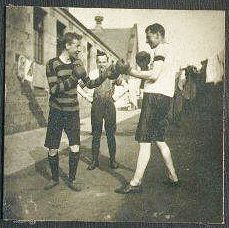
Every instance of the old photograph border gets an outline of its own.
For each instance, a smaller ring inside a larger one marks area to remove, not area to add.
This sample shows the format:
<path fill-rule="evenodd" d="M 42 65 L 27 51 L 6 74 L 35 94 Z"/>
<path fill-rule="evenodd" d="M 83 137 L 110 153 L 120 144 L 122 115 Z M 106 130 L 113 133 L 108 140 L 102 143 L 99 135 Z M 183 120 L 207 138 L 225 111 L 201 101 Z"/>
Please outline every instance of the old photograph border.
<path fill-rule="evenodd" d="M 225 28 L 226 52 L 225 50 L 226 58 L 225 70 L 224 97 L 224 173 L 224 199 L 225 223 L 227 224 L 221 225 L 207 224 L 208 227 L 221 227 L 223 226 L 228 227 L 229 223 L 228 224 L 229 216 L 228 218 L 229 202 L 228 196 L 229 192 L 229 180 L 228 167 L 229 161 L 228 152 L 228 105 L 229 101 L 228 82 L 228 21 L 228 6 L 225 1 L 219 1 L 215 2 L 211 1 L 191 1 L 143 1 L 139 2 L 133 1 L 90 1 L 38 1 L 12 1 L 8 0 L 1 4 L 0 14 L 1 18 L 1 47 L 5 47 L 5 6 L 11 5 L 14 6 L 40 6 L 63 7 L 75 7 L 98 8 L 127 8 L 146 9 L 144 8 L 153 9 L 161 9 L 194 10 L 225 10 Z M 3 227 L 25 227 L 29 226 L 44 227 L 107 227 L 170 227 L 174 226 L 177 227 L 206 227 L 206 224 L 189 224 L 175 223 L 171 224 L 161 223 L 153 224 L 155 223 L 138 223 L 126 222 L 108 223 L 100 222 L 102 223 L 84 222 L 59 222 L 55 221 L 51 222 L 37 221 L 21 221 L 17 222 L 13 221 L 2 221 Z M 1 178 L 1 186 L 3 186 L 4 149 L 4 93 L 5 95 L 4 86 L 5 51 L 2 51 L 0 55 L 1 67 L 0 71 L 1 101 L 0 105 L 2 113 L 1 118 L 1 122 L 2 126 L 1 131 L 1 147 L 2 147 L 0 160 L 2 165 L 0 174 Z M 3 209 L 3 187 L 1 188 L 1 204 Z M 1 219 L 2 217 L 2 211 L 1 209 Z"/>

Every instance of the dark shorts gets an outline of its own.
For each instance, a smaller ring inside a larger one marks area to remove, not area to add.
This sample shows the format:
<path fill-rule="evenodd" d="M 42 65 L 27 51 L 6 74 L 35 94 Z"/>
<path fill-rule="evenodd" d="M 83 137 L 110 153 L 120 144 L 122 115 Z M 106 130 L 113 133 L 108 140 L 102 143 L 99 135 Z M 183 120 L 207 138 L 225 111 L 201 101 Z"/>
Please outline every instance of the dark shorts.
<path fill-rule="evenodd" d="M 172 98 L 169 97 L 161 94 L 145 93 L 144 92 L 142 106 L 139 122 L 137 128 L 135 137 L 136 141 L 141 142 L 147 142 L 149 143 L 153 141 L 161 141 L 161 142 L 165 141 L 165 134 L 168 124 L 167 116 L 169 112 L 170 108 L 170 103 L 172 99 Z"/>
<path fill-rule="evenodd" d="M 67 135 L 69 142 L 69 146 L 76 145 L 80 145 L 80 123 L 79 112 L 77 111 L 68 112 L 59 110 L 54 108 L 50 108 L 48 120 L 48 124 L 47 129 L 45 142 L 44 146 L 50 149 L 58 149 L 60 145 L 61 138 L 63 130 L 64 130 Z"/>

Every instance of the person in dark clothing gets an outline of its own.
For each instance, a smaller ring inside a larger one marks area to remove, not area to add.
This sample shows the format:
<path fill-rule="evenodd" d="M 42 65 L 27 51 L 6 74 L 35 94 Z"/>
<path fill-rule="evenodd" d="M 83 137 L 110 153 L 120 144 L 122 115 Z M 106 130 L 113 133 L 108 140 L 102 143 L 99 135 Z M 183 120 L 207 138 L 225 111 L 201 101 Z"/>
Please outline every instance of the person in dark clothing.
<path fill-rule="evenodd" d="M 115 85 L 121 85 L 121 79 L 115 79 L 119 76 L 119 72 L 115 78 L 108 76 L 106 80 L 99 87 L 95 88 L 93 95 L 93 99 L 91 111 L 91 117 L 92 133 L 93 137 L 92 142 L 92 163 L 88 166 L 88 170 L 93 170 L 99 166 L 99 154 L 101 137 L 103 125 L 103 120 L 104 123 L 107 139 L 108 148 L 110 157 L 109 162 L 110 168 L 115 169 L 119 167 L 115 159 L 116 151 L 116 142 L 115 138 L 116 126 L 116 109 L 114 103 L 117 98 L 114 97 L 114 93 Z M 103 52 L 97 54 L 97 70 L 92 72 L 92 74 L 97 74 L 100 78 L 100 75 L 107 71 L 111 66 L 108 66 L 108 56 Z M 96 75 L 92 75 L 93 77 Z"/>
<path fill-rule="evenodd" d="M 48 61 L 46 68 L 46 74 L 49 86 L 50 92 L 49 104 L 50 108 L 45 142 L 44 146 L 48 148 L 48 159 L 52 175 L 52 179 L 45 187 L 46 190 L 53 188 L 59 183 L 59 162 L 58 151 L 63 130 L 66 132 L 69 142 L 70 149 L 69 156 L 69 182 L 68 186 L 75 191 L 80 191 L 76 184 L 75 179 L 78 164 L 80 156 L 80 128 L 79 105 L 77 94 L 77 89 L 78 81 L 81 79 L 88 88 L 94 88 L 102 84 L 105 80 L 107 76 L 106 72 L 100 75 L 100 77 L 94 80 L 90 80 L 86 73 L 85 69 L 82 62 L 79 58 L 78 55 L 81 49 L 81 36 L 75 33 L 66 33 L 63 38 L 62 42 L 63 50 L 59 56 Z"/>

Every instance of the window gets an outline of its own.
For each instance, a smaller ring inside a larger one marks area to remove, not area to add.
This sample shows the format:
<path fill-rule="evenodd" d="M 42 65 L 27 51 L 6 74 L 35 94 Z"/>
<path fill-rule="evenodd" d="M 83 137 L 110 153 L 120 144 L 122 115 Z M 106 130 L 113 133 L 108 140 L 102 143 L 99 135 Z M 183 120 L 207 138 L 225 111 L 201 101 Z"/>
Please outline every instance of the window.
<path fill-rule="evenodd" d="M 58 57 L 61 53 L 62 51 L 62 49 L 61 40 L 64 34 L 66 26 L 64 24 L 57 20 L 56 26 L 57 36 L 57 40 L 56 53 Z"/>
<path fill-rule="evenodd" d="M 44 63 L 43 62 L 43 57 L 44 41 L 43 37 L 44 27 L 44 23 L 45 11 L 38 7 L 35 7 L 34 10 L 33 26 L 34 30 L 34 57 L 36 62 L 40 64 Z"/>
<path fill-rule="evenodd" d="M 91 58 L 92 44 L 91 45 L 88 41 L 87 46 L 87 72 L 89 73 L 90 72 L 91 64 Z"/>

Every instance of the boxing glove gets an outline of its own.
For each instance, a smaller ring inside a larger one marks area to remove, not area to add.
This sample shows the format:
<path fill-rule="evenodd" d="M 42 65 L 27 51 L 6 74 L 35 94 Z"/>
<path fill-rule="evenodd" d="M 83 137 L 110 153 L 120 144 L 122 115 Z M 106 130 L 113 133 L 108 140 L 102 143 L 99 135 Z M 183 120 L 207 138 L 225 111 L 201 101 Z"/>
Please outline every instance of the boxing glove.
<path fill-rule="evenodd" d="M 149 69 L 149 67 L 148 66 L 151 60 L 150 54 L 144 51 L 140 51 L 142 52 L 138 52 L 135 57 L 136 61 L 136 62 L 143 72 L 144 71 L 145 71 Z M 144 89 L 145 80 L 141 80 L 140 89 Z"/>
<path fill-rule="evenodd" d="M 77 77 L 79 79 L 83 77 L 86 77 L 87 73 L 84 67 L 83 62 L 79 59 L 77 59 L 72 62 L 73 64 L 73 75 Z"/>
<path fill-rule="evenodd" d="M 123 60 L 121 61 L 122 60 L 118 60 L 115 65 L 113 64 L 110 66 L 111 72 L 108 77 L 109 79 L 113 80 L 117 79 L 120 75 L 124 75 L 125 73 L 127 76 L 130 67 L 128 63 L 127 65 Z"/>
<path fill-rule="evenodd" d="M 128 74 L 129 68 L 130 70 L 130 65 L 124 62 L 123 58 L 122 60 L 118 60 L 116 63 L 115 67 L 116 71 L 120 73 L 121 74 Z"/>
<path fill-rule="evenodd" d="M 148 66 L 151 60 L 151 58 L 150 54 L 144 51 L 140 51 L 142 52 L 138 52 L 135 57 L 136 61 L 136 62 L 141 69 L 142 70 L 148 70 Z"/>

